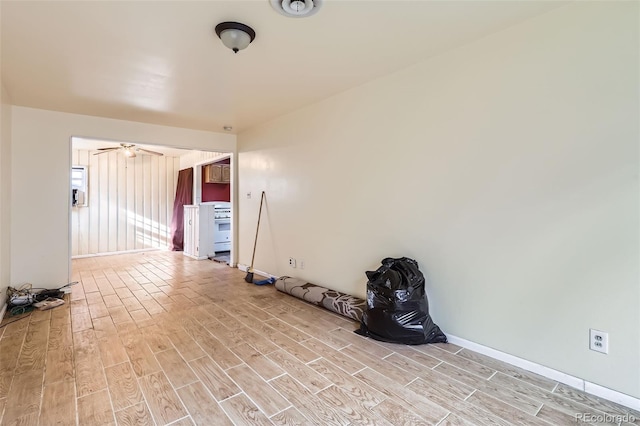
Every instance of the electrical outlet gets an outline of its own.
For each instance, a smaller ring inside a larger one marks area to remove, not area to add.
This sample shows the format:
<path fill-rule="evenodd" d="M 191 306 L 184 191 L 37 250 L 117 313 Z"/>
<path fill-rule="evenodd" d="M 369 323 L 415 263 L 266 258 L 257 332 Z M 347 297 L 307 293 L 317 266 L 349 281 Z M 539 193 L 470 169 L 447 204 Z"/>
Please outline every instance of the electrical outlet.
<path fill-rule="evenodd" d="M 305 267 L 305 262 L 304 260 L 300 260 L 299 263 L 299 265 L 300 269 L 304 269 Z"/>
<path fill-rule="evenodd" d="M 590 335 L 589 346 L 590 350 L 596 351 L 601 353 L 608 354 L 609 345 L 608 344 L 608 333 L 594 329 L 590 329 Z"/>
<path fill-rule="evenodd" d="M 247 192 L 246 194 L 246 198 L 249 199 L 251 199 L 251 192 Z"/>
<path fill-rule="evenodd" d="M 292 268 L 296 268 L 296 259 L 291 257 L 289 259 L 289 264 Z"/>

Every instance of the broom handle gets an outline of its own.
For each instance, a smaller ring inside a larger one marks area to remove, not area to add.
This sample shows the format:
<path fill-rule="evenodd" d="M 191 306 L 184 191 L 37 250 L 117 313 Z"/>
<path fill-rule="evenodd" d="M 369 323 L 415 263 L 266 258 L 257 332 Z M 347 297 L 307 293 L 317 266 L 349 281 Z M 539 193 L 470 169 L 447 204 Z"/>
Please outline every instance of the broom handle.
<path fill-rule="evenodd" d="M 265 196 L 265 192 L 263 191 L 262 190 L 261 197 L 260 205 L 259 209 L 259 213 L 256 232 L 252 257 L 250 269 L 252 272 L 253 268 L 256 250 L 258 235 L 260 223 L 262 207 L 263 205 L 263 201 Z"/>

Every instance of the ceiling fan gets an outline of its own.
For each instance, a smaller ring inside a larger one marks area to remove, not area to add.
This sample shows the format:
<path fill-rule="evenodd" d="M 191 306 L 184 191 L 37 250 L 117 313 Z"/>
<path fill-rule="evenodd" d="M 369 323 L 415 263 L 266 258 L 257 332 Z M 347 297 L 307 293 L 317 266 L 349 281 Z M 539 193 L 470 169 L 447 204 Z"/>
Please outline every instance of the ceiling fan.
<path fill-rule="evenodd" d="M 131 158 L 136 157 L 136 152 L 144 155 L 148 155 L 163 156 L 163 154 L 158 152 L 153 151 L 137 147 L 133 144 L 120 143 L 120 147 L 116 147 L 102 148 L 96 149 L 101 152 L 97 152 L 92 155 L 98 155 L 102 154 L 116 150 L 121 150 L 123 154 L 127 157 Z"/>

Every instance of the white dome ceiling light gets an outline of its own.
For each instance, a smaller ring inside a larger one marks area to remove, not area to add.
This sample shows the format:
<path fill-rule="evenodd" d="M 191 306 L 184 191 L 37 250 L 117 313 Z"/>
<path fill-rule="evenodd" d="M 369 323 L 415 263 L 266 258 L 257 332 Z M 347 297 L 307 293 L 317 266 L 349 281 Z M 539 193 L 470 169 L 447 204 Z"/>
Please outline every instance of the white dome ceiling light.
<path fill-rule="evenodd" d="M 276 11 L 285 16 L 298 18 L 311 16 L 318 12 L 323 3 L 323 0 L 270 0 L 271 5 Z"/>
<path fill-rule="evenodd" d="M 221 40 L 224 45 L 236 53 L 240 50 L 245 49 L 255 38 L 255 31 L 247 25 L 236 22 L 222 22 L 215 27 L 215 32 Z"/>

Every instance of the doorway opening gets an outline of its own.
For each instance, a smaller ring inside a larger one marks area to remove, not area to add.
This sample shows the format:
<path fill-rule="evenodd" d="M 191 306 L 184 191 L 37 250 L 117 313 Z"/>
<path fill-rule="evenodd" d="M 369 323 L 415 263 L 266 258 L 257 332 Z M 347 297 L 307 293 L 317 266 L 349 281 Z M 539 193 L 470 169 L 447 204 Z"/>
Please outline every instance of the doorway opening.
<path fill-rule="evenodd" d="M 225 152 L 201 151 L 148 144 L 137 144 L 92 138 L 71 137 L 72 175 L 72 202 L 69 208 L 71 259 L 76 258 L 156 250 L 171 250 L 173 245 L 171 227 L 174 214 L 174 203 L 179 170 L 193 168 L 193 205 L 203 205 L 203 185 L 201 181 L 203 166 L 221 161 L 227 161 L 228 182 L 222 183 L 228 195 L 223 199 L 229 208 L 226 251 L 229 258 L 228 265 L 235 267 L 233 213 L 233 154 Z M 216 239 L 216 235 L 211 234 L 202 237 Z M 212 252 L 206 255 L 213 257 L 218 253 Z M 84 179 L 78 178 L 82 171 Z M 212 234 L 214 227 L 212 223 L 210 227 Z M 205 199 L 211 196 L 206 192 Z M 84 188 L 76 187 L 82 183 Z"/>
<path fill-rule="evenodd" d="M 214 254 L 208 257 L 212 260 L 229 265 L 233 264 L 232 258 L 233 224 L 233 206 L 231 202 L 233 173 L 231 167 L 231 154 L 225 154 L 218 157 L 196 163 L 194 170 L 196 178 L 194 184 L 194 199 L 202 205 L 212 204 L 214 216 L 213 224 L 214 228 Z"/>

